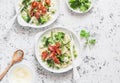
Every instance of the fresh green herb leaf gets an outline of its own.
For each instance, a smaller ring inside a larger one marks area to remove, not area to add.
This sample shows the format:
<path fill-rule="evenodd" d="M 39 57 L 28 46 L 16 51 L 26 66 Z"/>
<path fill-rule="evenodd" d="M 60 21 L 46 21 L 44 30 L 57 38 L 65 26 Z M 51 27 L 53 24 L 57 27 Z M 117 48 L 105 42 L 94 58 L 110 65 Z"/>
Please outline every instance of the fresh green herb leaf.
<path fill-rule="evenodd" d="M 86 30 L 81 30 L 80 35 L 81 37 L 86 38 L 90 37 L 90 33 L 85 31 Z"/>
<path fill-rule="evenodd" d="M 23 0 L 22 3 L 24 6 L 23 10 L 24 9 L 27 9 L 28 5 L 30 4 L 30 0 Z"/>
<path fill-rule="evenodd" d="M 48 66 L 50 67 L 54 67 L 54 61 L 52 59 L 48 59 L 47 62 Z"/>
<path fill-rule="evenodd" d="M 91 39 L 90 41 L 89 39 L 89 43 L 93 45 L 97 42 L 96 41 L 95 39 Z"/>
<path fill-rule="evenodd" d="M 29 15 L 27 13 L 26 15 L 22 15 L 22 17 L 28 24 L 31 19 Z"/>
<path fill-rule="evenodd" d="M 47 38 L 45 37 L 43 37 L 42 40 L 42 42 L 46 42 Z"/>
<path fill-rule="evenodd" d="M 58 32 L 55 36 L 56 40 L 61 41 L 59 40 L 64 39 L 65 33 L 61 32 Z"/>
<path fill-rule="evenodd" d="M 91 4 L 92 3 L 88 0 L 69 0 L 70 7 L 74 9 L 81 9 L 79 10 L 84 12 L 88 10 Z"/>
<path fill-rule="evenodd" d="M 48 41 L 49 44 L 53 44 L 54 42 L 51 36 L 50 38 L 49 36 Z"/>
<path fill-rule="evenodd" d="M 41 16 L 38 21 L 39 21 L 39 23 L 43 24 L 47 22 L 49 19 L 49 17 L 45 16 L 47 17 L 43 17 Z"/>
<path fill-rule="evenodd" d="M 46 47 L 50 44 L 53 44 L 54 42 L 52 38 L 51 37 L 45 38 L 47 37 L 43 37 L 42 41 L 44 46 Z"/>
<path fill-rule="evenodd" d="M 62 62 L 63 64 L 65 55 L 63 54 L 64 55 L 60 55 L 59 58 L 60 62 Z"/>
<path fill-rule="evenodd" d="M 86 45 L 90 44 L 88 45 L 94 45 L 96 42 L 96 40 L 92 38 L 91 37 L 90 33 L 84 30 L 81 30 L 80 32 L 80 36 L 81 38 L 85 38 L 86 41 L 85 42 Z M 91 38 L 91 39 L 90 40 L 90 38 Z"/>

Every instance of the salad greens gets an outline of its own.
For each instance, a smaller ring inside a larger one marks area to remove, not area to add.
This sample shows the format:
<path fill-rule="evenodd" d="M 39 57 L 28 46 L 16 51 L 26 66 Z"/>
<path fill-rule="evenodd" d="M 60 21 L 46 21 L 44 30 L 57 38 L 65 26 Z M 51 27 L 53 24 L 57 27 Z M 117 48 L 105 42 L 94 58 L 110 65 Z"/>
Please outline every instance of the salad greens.
<path fill-rule="evenodd" d="M 50 67 L 52 68 L 59 69 L 66 67 L 70 65 L 72 60 L 70 52 L 70 44 L 71 40 L 68 34 L 67 34 L 62 31 L 52 31 L 46 35 L 43 36 L 41 42 L 42 40 L 42 44 L 40 46 L 41 53 L 41 57 L 43 61 L 44 62 Z M 77 56 L 77 54 L 75 46 L 73 48 L 73 52 L 75 59 Z"/>
<path fill-rule="evenodd" d="M 23 13 L 22 17 L 27 23 L 32 19 L 30 17 L 27 13 L 23 12 L 22 15 Z"/>
<path fill-rule="evenodd" d="M 55 39 L 58 41 L 60 41 L 64 39 L 65 33 L 61 32 L 59 32 L 55 35 Z"/>
<path fill-rule="evenodd" d="M 84 30 L 81 30 L 80 32 L 80 36 L 81 38 L 85 38 L 86 42 L 84 43 L 87 45 L 94 45 L 96 43 L 96 39 L 91 38 L 91 37 L 90 33 Z"/>
<path fill-rule="evenodd" d="M 38 21 L 39 21 L 39 23 L 43 24 L 47 22 L 50 18 L 47 16 L 45 17 L 41 16 Z"/>
<path fill-rule="evenodd" d="M 53 32 L 51 32 L 51 36 L 49 37 L 43 37 L 42 41 L 44 46 L 48 46 L 50 44 L 55 44 L 55 42 L 59 42 L 64 43 L 62 42 L 65 36 L 65 33 L 61 32 L 57 32 L 59 33 L 53 35 Z"/>
<path fill-rule="evenodd" d="M 70 7 L 76 10 L 78 9 L 83 12 L 87 11 L 90 7 L 91 5 L 91 4 L 90 0 L 69 0 Z"/>

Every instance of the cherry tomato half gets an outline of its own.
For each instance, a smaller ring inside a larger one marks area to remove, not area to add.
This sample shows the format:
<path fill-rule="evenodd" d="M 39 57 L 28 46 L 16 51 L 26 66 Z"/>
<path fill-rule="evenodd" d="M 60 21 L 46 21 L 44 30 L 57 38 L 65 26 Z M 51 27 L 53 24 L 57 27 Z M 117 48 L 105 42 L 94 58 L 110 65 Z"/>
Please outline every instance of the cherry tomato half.
<path fill-rule="evenodd" d="M 59 55 L 61 55 L 61 51 L 58 47 L 56 50 L 56 53 Z"/>
<path fill-rule="evenodd" d="M 55 63 L 60 64 L 60 63 L 59 59 L 55 56 L 53 57 L 52 58 Z"/>
<path fill-rule="evenodd" d="M 47 8 L 43 6 L 42 9 L 42 15 L 46 14 L 47 12 Z"/>
<path fill-rule="evenodd" d="M 55 52 L 51 52 L 53 53 L 50 53 L 49 58 L 51 58 L 55 56 L 56 56 Z"/>
<path fill-rule="evenodd" d="M 45 60 L 47 58 L 48 54 L 48 52 L 47 51 L 43 51 L 42 54 L 42 59 Z"/>
<path fill-rule="evenodd" d="M 41 15 L 39 11 L 38 11 L 36 13 L 35 11 L 35 16 L 38 20 L 39 19 Z"/>
<path fill-rule="evenodd" d="M 48 46 L 48 50 L 52 52 L 55 52 L 54 46 Z"/>
<path fill-rule="evenodd" d="M 45 0 L 45 2 L 48 6 L 49 4 L 50 6 L 51 0 Z"/>
<path fill-rule="evenodd" d="M 37 10 L 41 10 L 43 6 L 41 2 L 38 2 L 37 8 L 39 9 Z"/>
<path fill-rule="evenodd" d="M 32 5 L 33 8 L 37 7 L 37 3 L 38 4 L 35 0 L 34 2 L 33 0 Z"/>

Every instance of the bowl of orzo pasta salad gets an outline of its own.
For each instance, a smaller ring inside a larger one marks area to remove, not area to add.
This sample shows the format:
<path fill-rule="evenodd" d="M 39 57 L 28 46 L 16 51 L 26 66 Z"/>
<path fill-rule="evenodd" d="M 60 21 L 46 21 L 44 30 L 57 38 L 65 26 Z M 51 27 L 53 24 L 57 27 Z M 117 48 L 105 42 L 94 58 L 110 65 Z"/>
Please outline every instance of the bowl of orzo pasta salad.
<path fill-rule="evenodd" d="M 59 14 L 59 0 L 20 0 L 17 4 L 16 11 L 18 12 L 20 9 L 20 15 L 19 13 L 17 20 L 18 18 L 18 23 L 23 26 L 26 26 L 36 28 L 40 28 L 45 27 L 53 23 L 57 18 Z"/>
<path fill-rule="evenodd" d="M 71 69 L 72 69 L 72 58 L 70 50 L 71 42 L 70 34 L 72 34 L 74 40 L 73 45 L 73 53 L 76 61 L 77 60 L 78 60 L 79 53 L 80 47 L 79 41 L 77 36 L 71 31 L 67 29 L 61 27 L 57 27 L 55 28 L 49 29 L 41 33 L 41 32 L 37 34 L 35 41 L 35 47 L 36 57 L 39 63 L 46 69 L 51 72 L 58 73 L 62 73 L 67 71 Z"/>

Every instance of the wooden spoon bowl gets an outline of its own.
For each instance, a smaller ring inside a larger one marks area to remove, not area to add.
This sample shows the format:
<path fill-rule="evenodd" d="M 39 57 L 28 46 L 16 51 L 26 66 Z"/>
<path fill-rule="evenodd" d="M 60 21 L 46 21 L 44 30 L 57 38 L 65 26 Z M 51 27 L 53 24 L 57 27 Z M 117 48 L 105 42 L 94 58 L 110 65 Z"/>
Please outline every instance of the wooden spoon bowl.
<path fill-rule="evenodd" d="M 2 80 L 5 75 L 6 75 L 8 71 L 15 63 L 20 62 L 23 58 L 24 54 L 23 50 L 18 50 L 14 52 L 11 63 L 8 65 L 8 66 L 0 76 L 0 82 Z"/>

